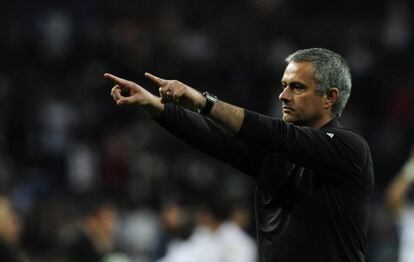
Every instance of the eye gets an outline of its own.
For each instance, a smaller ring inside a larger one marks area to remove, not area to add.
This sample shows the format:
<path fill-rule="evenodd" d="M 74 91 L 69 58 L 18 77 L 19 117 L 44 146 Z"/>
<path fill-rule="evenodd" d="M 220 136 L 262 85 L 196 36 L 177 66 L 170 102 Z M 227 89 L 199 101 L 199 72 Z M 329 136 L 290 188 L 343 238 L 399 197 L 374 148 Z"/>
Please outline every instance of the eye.
<path fill-rule="evenodd" d="M 293 83 L 292 86 L 293 89 L 303 89 L 306 87 L 304 85 L 297 83 Z"/>
<path fill-rule="evenodd" d="M 291 84 L 291 87 L 295 93 L 300 93 L 304 91 L 305 91 L 306 87 L 305 85 L 298 83 L 295 83 Z"/>

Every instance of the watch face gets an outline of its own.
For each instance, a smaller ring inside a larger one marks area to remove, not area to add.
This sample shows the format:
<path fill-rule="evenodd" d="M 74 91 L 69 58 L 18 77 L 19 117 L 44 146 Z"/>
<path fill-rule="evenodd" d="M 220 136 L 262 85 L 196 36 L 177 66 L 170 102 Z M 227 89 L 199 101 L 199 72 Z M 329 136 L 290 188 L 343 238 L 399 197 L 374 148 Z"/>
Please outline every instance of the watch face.
<path fill-rule="evenodd" d="M 208 93 L 209 92 L 205 92 L 205 96 L 207 100 L 214 102 L 217 100 L 217 97 Z"/>

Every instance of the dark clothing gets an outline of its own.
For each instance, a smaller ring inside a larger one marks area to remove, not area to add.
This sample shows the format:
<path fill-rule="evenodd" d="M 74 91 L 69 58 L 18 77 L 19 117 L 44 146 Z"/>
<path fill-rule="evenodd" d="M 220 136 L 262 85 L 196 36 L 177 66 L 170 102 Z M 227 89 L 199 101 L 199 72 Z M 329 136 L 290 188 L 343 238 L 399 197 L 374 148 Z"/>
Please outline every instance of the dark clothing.
<path fill-rule="evenodd" d="M 336 119 L 319 129 L 297 126 L 246 110 L 243 124 L 238 134 L 234 136 L 225 131 L 210 119 L 173 105 L 167 105 L 163 114 L 158 120 L 162 126 L 181 139 L 198 149 L 232 165 L 247 174 L 255 177 L 257 183 L 255 201 L 258 246 L 260 262 L 290 262 L 313 261 L 318 262 L 365 261 L 369 200 L 373 190 L 373 165 L 368 145 L 362 137 L 350 130 L 341 127 Z"/>
<path fill-rule="evenodd" d="M 97 251 L 95 247 L 92 242 L 85 234 L 81 233 L 78 239 L 73 243 L 69 249 L 69 253 L 67 257 L 67 261 L 74 262 L 101 262 L 103 258 L 103 254 Z"/>
<path fill-rule="evenodd" d="M 21 262 L 26 261 L 23 256 L 16 247 L 12 247 L 2 240 L 0 240 L 0 261 L 15 262 Z"/>

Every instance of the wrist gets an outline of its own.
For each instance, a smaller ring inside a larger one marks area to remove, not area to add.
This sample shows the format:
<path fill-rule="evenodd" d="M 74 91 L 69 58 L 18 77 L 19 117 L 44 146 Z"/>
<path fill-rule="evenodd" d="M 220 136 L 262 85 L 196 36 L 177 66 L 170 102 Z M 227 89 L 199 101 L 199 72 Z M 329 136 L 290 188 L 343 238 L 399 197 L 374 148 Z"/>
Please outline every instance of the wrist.
<path fill-rule="evenodd" d="M 193 106 L 194 106 L 196 110 L 201 109 L 199 108 L 204 108 L 204 107 L 206 103 L 206 98 L 204 97 L 202 92 L 197 91 L 196 97 L 195 101 L 196 101 Z"/>
<path fill-rule="evenodd" d="M 204 103 L 199 107 L 198 108 L 198 112 L 203 115 L 206 116 L 209 114 L 214 105 L 218 99 L 216 98 L 218 97 L 207 92 L 204 92 L 202 95 Z"/>
<path fill-rule="evenodd" d="M 165 105 L 160 102 L 160 97 L 154 96 L 156 95 L 152 95 L 151 98 L 146 101 L 142 106 L 149 116 L 153 117 L 157 117 L 161 115 L 165 108 Z"/>

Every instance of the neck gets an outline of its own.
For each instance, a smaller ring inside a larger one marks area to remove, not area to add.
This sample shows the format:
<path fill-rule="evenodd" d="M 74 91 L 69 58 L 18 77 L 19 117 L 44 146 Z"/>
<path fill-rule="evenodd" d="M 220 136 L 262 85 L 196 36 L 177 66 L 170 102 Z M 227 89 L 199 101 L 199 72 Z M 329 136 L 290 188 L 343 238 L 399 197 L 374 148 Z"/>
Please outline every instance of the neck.
<path fill-rule="evenodd" d="M 324 115 L 310 119 L 307 121 L 290 122 L 293 124 L 304 127 L 309 127 L 313 128 L 318 129 L 325 125 L 333 119 L 333 118 L 330 114 L 328 115 Z"/>

